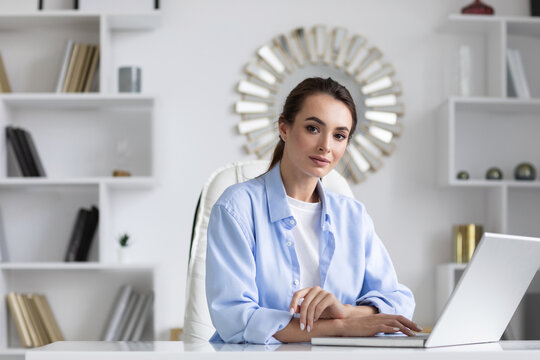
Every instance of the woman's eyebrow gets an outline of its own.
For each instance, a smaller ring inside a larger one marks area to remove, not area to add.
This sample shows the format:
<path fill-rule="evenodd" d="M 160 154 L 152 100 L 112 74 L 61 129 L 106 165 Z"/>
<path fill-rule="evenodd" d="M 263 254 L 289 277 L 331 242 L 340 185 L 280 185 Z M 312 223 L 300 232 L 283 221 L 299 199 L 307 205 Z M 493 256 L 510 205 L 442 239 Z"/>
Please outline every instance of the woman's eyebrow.
<path fill-rule="evenodd" d="M 316 122 L 322 126 L 326 126 L 326 123 L 320 119 L 314 116 L 312 116 L 305 119 L 307 121 L 311 120 Z M 336 130 L 342 130 L 349 131 L 349 128 L 345 126 L 341 126 L 343 127 L 336 127 Z"/>

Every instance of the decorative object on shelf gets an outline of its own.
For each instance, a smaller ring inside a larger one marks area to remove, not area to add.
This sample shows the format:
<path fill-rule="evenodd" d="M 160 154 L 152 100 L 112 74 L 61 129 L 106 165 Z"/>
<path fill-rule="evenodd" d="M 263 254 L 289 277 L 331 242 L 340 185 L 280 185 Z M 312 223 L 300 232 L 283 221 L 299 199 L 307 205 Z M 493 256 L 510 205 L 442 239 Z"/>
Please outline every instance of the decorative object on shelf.
<path fill-rule="evenodd" d="M 170 341 L 180 341 L 182 340 L 183 328 L 171 328 L 170 331 Z"/>
<path fill-rule="evenodd" d="M 540 16 L 540 0 L 530 0 L 530 8 L 531 16 Z"/>
<path fill-rule="evenodd" d="M 459 180 L 468 180 L 469 178 L 469 173 L 466 171 L 459 171 L 456 177 Z"/>
<path fill-rule="evenodd" d="M 130 240 L 130 236 L 128 233 L 124 233 L 119 237 L 118 242 L 118 262 L 123 264 L 131 262 L 130 261 L 129 257 L 130 247 L 133 244 Z"/>
<path fill-rule="evenodd" d="M 114 170 L 113 173 L 113 177 L 131 177 L 131 173 L 129 171 L 121 170 Z"/>
<path fill-rule="evenodd" d="M 503 178 L 503 174 L 501 170 L 499 168 L 495 167 L 492 167 L 488 169 L 486 173 L 486 179 L 489 180 L 502 180 Z"/>
<path fill-rule="evenodd" d="M 463 225 L 454 225 L 452 234 L 453 244 L 453 261 L 457 263 L 465 263 L 469 262 L 483 234 L 483 226 L 475 224 L 465 224 Z"/>
<path fill-rule="evenodd" d="M 100 53 L 100 49 L 99 45 L 95 45 L 77 42 L 68 39 L 66 46 L 59 74 L 55 91 L 59 93 L 86 92 L 98 92 L 97 88 L 99 81 L 99 72 L 97 71 Z"/>
<path fill-rule="evenodd" d="M 530 163 L 525 162 L 517 165 L 515 169 L 514 174 L 516 180 L 528 180 L 526 181 L 534 180 L 536 177 L 536 170 L 534 166 Z"/>
<path fill-rule="evenodd" d="M 10 159 L 15 166 L 10 167 L 10 169 L 14 169 L 15 174 L 8 174 L 11 176 L 37 177 L 44 177 L 46 176 L 44 168 L 32 136 L 27 130 L 20 128 L 15 128 L 10 126 L 6 126 L 6 137 L 9 145 L 8 150 L 12 155 Z"/>
<path fill-rule="evenodd" d="M 79 0 L 80 3 L 78 8 L 82 11 L 89 12 L 100 12 L 119 13 L 128 12 L 132 13 L 137 12 L 142 12 L 155 10 L 159 10 L 160 6 L 159 0 Z"/>
<path fill-rule="evenodd" d="M 131 66 L 124 66 L 119 68 L 118 79 L 118 91 L 121 93 L 141 93 L 141 70 L 139 67 Z"/>
<path fill-rule="evenodd" d="M 309 29 L 300 27 L 287 34 L 278 35 L 269 42 L 258 49 L 255 56 L 245 67 L 246 78 L 238 83 L 237 90 L 243 98 L 235 103 L 235 113 L 242 115 L 237 127 L 239 133 L 247 137 L 246 150 L 260 158 L 269 157 L 278 141 L 277 120 L 286 96 L 291 88 L 307 77 L 319 76 L 333 78 L 348 88 L 355 101 L 358 113 L 358 125 L 356 133 L 346 151 L 343 160 L 336 169 L 355 184 L 364 180 L 368 171 L 375 171 L 382 166 L 382 156 L 391 154 L 395 147 L 395 138 L 402 133 L 402 125 L 400 118 L 404 112 L 404 105 L 399 98 L 402 92 L 401 85 L 393 79 L 395 71 L 392 65 L 384 61 L 381 51 L 375 47 L 368 46 L 366 37 L 356 34 L 349 34 L 345 28 L 337 27 L 329 30 L 322 24 Z"/>
<path fill-rule="evenodd" d="M 493 7 L 488 5 L 484 3 L 480 0 L 474 0 L 474 2 L 462 8 L 461 12 L 464 14 L 488 15 L 492 15 L 495 13 Z"/>

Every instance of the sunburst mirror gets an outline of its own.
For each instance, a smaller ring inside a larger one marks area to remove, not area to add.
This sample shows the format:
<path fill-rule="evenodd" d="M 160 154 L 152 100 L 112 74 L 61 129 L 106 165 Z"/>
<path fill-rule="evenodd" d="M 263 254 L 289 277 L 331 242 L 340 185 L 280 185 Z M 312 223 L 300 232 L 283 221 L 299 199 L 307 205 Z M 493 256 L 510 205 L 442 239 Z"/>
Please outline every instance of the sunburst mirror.
<path fill-rule="evenodd" d="M 349 180 L 358 183 L 365 179 L 367 173 L 378 170 L 382 165 L 382 158 L 392 153 L 395 147 L 395 137 L 400 135 L 402 131 L 401 118 L 404 112 L 404 107 L 399 98 L 402 92 L 401 85 L 394 80 L 394 67 L 383 60 L 382 53 L 378 48 L 369 46 L 365 37 L 355 34 L 349 35 L 346 29 L 339 27 L 329 30 L 322 24 L 311 29 L 298 28 L 287 34 L 280 35 L 258 49 L 255 56 L 245 67 L 246 78 L 238 82 L 237 90 L 241 95 L 241 99 L 235 103 L 235 112 L 242 116 L 237 128 L 239 133 L 246 136 L 246 150 L 262 158 L 269 158 L 278 140 L 277 119 L 287 95 L 302 79 L 314 76 L 331 77 L 347 87 L 354 99 L 357 107 L 358 117 L 357 130 L 350 143 L 337 170 Z"/>

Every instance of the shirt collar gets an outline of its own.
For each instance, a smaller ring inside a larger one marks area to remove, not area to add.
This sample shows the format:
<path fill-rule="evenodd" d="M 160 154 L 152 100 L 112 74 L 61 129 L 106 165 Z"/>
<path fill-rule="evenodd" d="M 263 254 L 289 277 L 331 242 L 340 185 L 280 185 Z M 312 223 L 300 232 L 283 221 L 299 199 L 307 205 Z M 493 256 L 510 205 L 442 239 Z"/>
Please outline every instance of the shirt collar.
<path fill-rule="evenodd" d="M 271 223 L 287 218 L 292 217 L 292 213 L 288 204 L 286 192 L 283 183 L 280 172 L 280 163 L 278 162 L 269 172 L 263 175 L 265 185 Z M 324 230 L 326 224 L 330 225 L 330 216 L 328 212 L 326 192 L 320 180 L 319 180 L 316 188 L 322 205 L 321 218 L 321 224 Z"/>

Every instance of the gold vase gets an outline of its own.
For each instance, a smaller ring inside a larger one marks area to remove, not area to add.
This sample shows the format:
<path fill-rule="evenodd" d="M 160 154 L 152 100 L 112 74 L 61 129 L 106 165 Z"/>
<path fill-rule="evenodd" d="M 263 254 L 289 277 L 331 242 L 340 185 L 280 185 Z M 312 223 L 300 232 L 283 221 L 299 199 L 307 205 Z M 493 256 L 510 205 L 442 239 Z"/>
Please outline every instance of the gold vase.
<path fill-rule="evenodd" d="M 465 263 L 469 262 L 483 234 L 483 226 L 474 224 L 467 224 L 463 225 L 454 225 L 453 228 L 453 260 L 457 263 Z"/>

